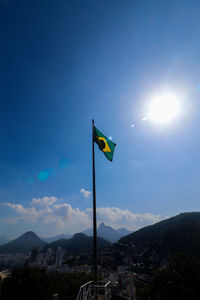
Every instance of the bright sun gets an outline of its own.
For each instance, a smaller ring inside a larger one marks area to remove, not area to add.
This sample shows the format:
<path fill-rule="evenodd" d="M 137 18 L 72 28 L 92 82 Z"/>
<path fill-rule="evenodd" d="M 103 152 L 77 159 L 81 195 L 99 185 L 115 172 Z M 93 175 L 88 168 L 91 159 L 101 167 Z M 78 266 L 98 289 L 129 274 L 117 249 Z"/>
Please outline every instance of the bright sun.
<path fill-rule="evenodd" d="M 175 95 L 171 94 L 166 94 L 153 98 L 152 102 L 148 105 L 147 119 L 159 123 L 168 123 L 173 120 L 173 119 L 179 115 L 181 110 L 180 103 Z"/>

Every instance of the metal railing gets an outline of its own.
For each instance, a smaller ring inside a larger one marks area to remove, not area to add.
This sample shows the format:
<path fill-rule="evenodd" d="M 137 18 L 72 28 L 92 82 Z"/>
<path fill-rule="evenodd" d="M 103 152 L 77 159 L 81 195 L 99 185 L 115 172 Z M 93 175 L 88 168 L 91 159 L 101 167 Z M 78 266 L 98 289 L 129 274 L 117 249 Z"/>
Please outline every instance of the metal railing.
<path fill-rule="evenodd" d="M 76 299 L 77 300 L 86 300 L 88 297 L 89 292 L 91 288 L 92 281 L 90 281 L 86 283 L 80 287 L 78 295 Z"/>
<path fill-rule="evenodd" d="M 100 281 L 96 284 L 92 281 L 90 281 L 80 287 L 78 295 L 76 299 L 77 300 L 86 300 L 90 298 L 94 297 L 98 299 L 108 300 L 110 298 L 111 292 L 111 283 L 110 281 L 106 282 L 104 281 Z"/>

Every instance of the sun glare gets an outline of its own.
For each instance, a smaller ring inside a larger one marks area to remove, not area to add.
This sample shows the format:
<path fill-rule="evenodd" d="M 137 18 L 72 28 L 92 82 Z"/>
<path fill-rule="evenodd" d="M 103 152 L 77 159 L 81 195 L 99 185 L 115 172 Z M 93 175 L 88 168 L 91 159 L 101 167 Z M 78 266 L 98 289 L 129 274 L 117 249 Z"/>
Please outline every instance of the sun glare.
<path fill-rule="evenodd" d="M 168 123 L 173 120 L 173 119 L 179 115 L 181 110 L 180 103 L 175 95 L 170 94 L 166 94 L 166 95 L 159 96 L 153 99 L 151 103 L 149 104 L 147 116 L 148 119 L 154 122 L 161 123 Z"/>

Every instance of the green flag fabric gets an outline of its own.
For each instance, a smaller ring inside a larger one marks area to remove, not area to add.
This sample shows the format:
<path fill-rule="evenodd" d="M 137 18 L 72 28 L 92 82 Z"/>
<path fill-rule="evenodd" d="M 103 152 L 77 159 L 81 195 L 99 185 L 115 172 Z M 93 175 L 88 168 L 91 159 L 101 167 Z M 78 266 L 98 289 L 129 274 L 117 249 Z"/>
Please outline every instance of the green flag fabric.
<path fill-rule="evenodd" d="M 108 160 L 112 161 L 113 159 L 114 150 L 116 145 L 115 143 L 114 143 L 109 139 L 100 131 L 94 126 L 94 135 L 93 137 L 95 144 L 96 142 L 99 147 L 99 148 L 104 154 Z"/>

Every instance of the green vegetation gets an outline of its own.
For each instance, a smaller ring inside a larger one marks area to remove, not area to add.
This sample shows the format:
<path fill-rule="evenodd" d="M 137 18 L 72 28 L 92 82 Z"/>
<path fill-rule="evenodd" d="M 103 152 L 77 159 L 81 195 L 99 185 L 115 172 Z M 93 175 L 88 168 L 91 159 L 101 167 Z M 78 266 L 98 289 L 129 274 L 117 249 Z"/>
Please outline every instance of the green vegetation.
<path fill-rule="evenodd" d="M 91 280 L 91 276 L 86 275 L 83 273 L 78 273 L 74 274 L 53 272 L 49 273 L 42 269 L 38 268 L 29 268 L 24 270 L 20 269 L 13 270 L 13 271 L 10 277 L 3 280 L 1 287 L 1 299 L 4 300 L 16 299 L 25 300 L 47 300 L 51 299 L 51 295 L 57 293 L 59 294 L 59 300 L 66 300 L 75 299 L 78 293 L 80 286 L 86 282 Z"/>
<path fill-rule="evenodd" d="M 75 234 L 71 239 L 61 239 L 53 242 L 47 245 L 45 249 L 50 248 L 57 249 L 55 248 L 60 247 L 63 249 L 68 251 L 68 254 L 77 254 L 77 255 L 81 253 L 91 252 L 93 248 L 93 237 L 86 236 L 86 235 L 82 233 L 77 233 L 79 234 Z M 106 240 L 100 237 L 98 237 L 98 247 L 101 248 L 102 248 L 107 246 L 111 244 Z"/>
<path fill-rule="evenodd" d="M 137 294 L 141 300 L 150 300 L 148 299 L 156 300 L 179 300 L 177 299 L 186 300 L 199 300 L 200 296 L 200 257 L 194 256 L 188 256 L 180 254 L 173 257 L 168 267 L 162 270 L 156 271 L 153 277 L 153 281 L 150 285 L 143 288 L 137 290 Z"/>
<path fill-rule="evenodd" d="M 167 257 L 174 253 L 181 252 L 187 254 L 200 255 L 200 212 L 193 212 L 191 213 L 183 213 L 179 215 L 165 220 L 157 223 L 153 225 L 145 227 L 127 236 L 120 239 L 120 242 L 124 244 L 129 243 L 136 245 L 136 250 L 141 253 L 145 254 L 147 258 L 153 256 L 163 257 Z"/>

